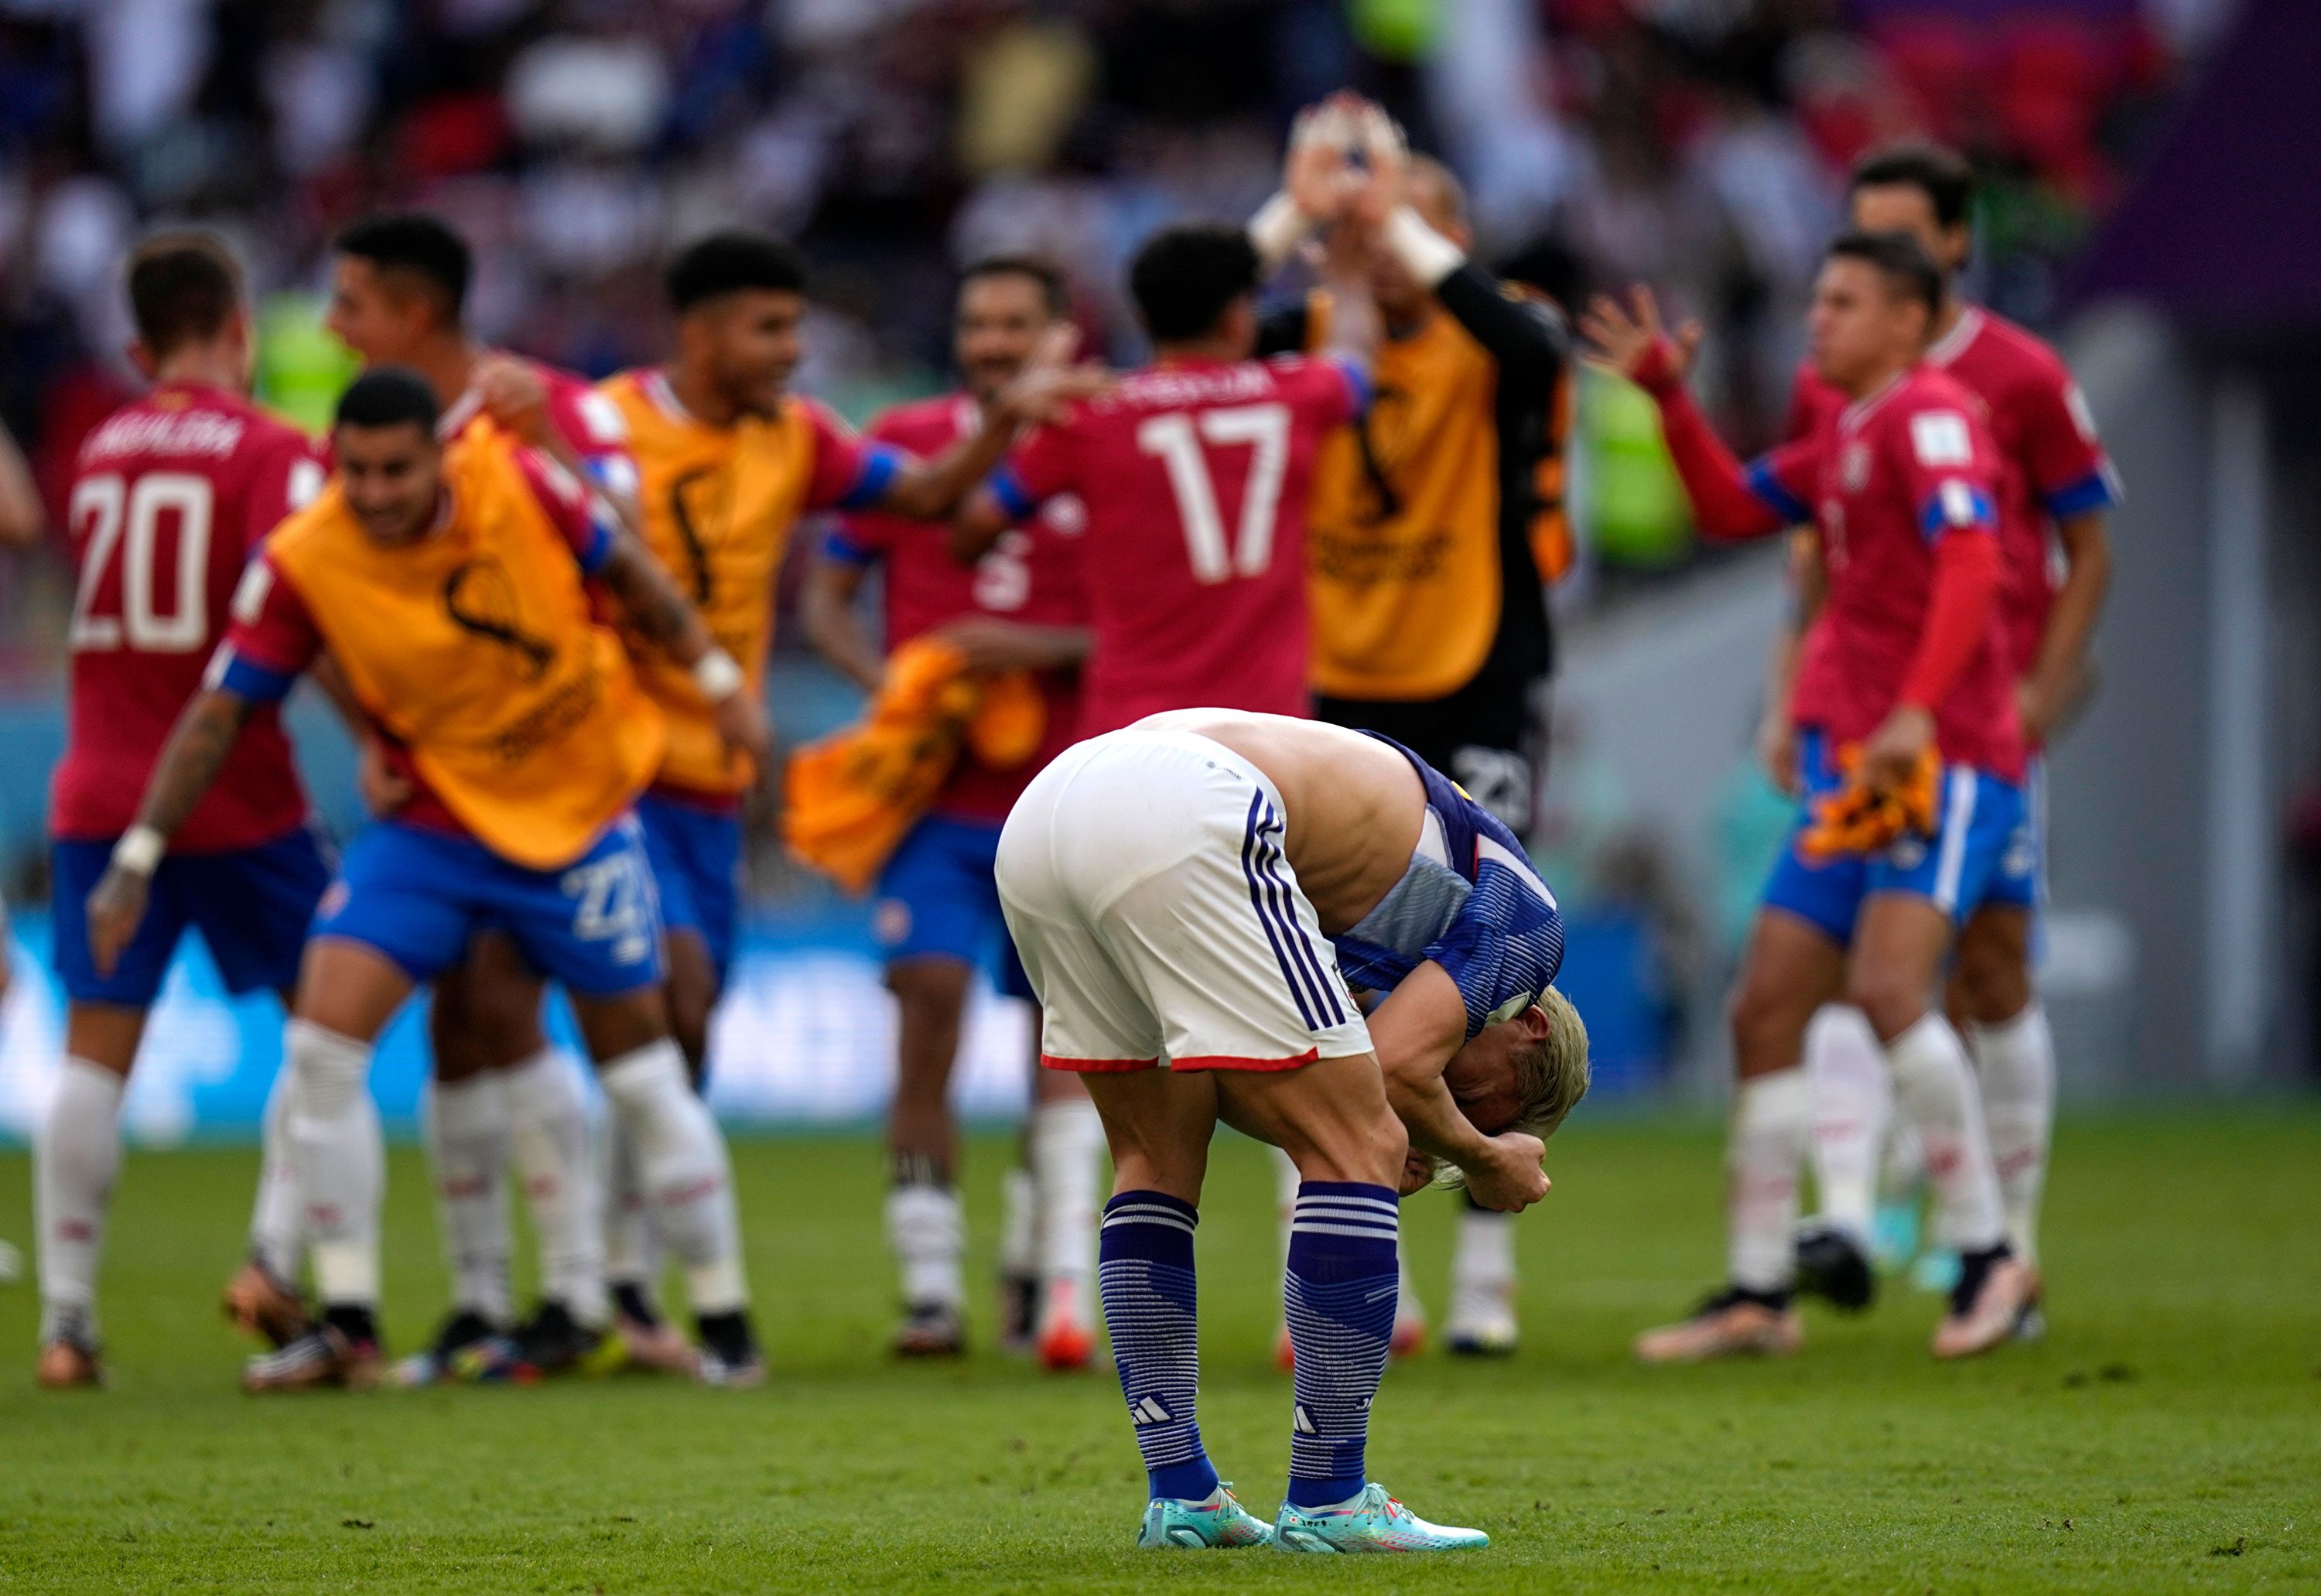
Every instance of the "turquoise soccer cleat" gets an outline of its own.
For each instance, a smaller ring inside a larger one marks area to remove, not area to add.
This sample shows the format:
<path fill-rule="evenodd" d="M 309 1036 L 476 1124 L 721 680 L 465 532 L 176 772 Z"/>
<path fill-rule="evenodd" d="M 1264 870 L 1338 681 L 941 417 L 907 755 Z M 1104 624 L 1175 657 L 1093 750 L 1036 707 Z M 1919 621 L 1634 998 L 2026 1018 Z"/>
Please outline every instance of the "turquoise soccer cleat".
<path fill-rule="evenodd" d="M 1273 1528 L 1242 1509 L 1229 1485 L 1222 1482 L 1207 1500 L 1200 1501 L 1153 1498 L 1148 1504 L 1136 1543 L 1141 1549 L 1162 1549 L 1173 1547 L 1228 1549 L 1268 1544 L 1275 1537 Z"/>
<path fill-rule="evenodd" d="M 1274 1543 L 1279 1550 L 1306 1553 L 1405 1553 L 1479 1549 L 1488 1546 L 1488 1535 L 1478 1529 L 1437 1526 L 1419 1518 L 1374 1482 L 1355 1496 L 1333 1507 L 1302 1508 L 1284 1502 L 1274 1527 Z"/>

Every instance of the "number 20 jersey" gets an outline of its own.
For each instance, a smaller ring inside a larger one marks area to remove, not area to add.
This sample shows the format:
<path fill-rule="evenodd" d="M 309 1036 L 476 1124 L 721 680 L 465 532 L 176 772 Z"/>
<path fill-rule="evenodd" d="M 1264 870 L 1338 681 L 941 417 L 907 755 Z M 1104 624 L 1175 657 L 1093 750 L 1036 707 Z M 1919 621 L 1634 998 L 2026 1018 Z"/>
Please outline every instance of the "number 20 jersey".
<path fill-rule="evenodd" d="M 1082 686 L 1081 735 L 1095 736 L 1164 710 L 1211 707 L 1302 716 L 1308 712 L 1305 537 L 1309 485 L 1320 439 L 1359 413 L 1367 388 L 1358 372 L 1334 360 L 1287 356 L 1259 362 L 1171 361 L 1126 376 L 1116 388 L 1028 436 L 991 483 L 1004 507 L 1021 520 L 1052 495 L 1076 493 L 1086 509 L 1083 568 L 1096 644 Z"/>
<path fill-rule="evenodd" d="M 129 828 L 157 758 L 185 704 L 199 689 L 250 552 L 275 524 L 319 492 L 327 476 L 309 439 L 238 395 L 202 385 L 171 383 L 116 412 L 91 432 L 79 451 L 67 517 L 77 588 L 69 632 L 71 686 L 68 747 L 52 780 L 50 830 L 59 840 L 104 840 Z M 214 783 L 171 842 L 174 853 L 214 853 L 250 848 L 287 834 L 304 824 L 307 807 L 276 707 L 257 708 Z"/>

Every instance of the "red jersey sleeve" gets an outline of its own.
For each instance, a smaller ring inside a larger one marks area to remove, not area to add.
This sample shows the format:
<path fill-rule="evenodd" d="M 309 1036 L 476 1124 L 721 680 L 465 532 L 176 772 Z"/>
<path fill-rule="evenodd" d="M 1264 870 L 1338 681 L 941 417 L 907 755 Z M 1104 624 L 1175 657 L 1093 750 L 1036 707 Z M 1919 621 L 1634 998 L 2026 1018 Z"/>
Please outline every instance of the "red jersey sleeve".
<path fill-rule="evenodd" d="M 1919 531 L 1930 543 L 1956 532 L 1996 535 L 1997 448 L 1982 424 L 1964 409 L 1934 405 L 1908 415 L 1898 432 L 1898 468 L 1917 515 Z"/>
<path fill-rule="evenodd" d="M 534 497 L 571 551 L 584 573 L 595 574 L 609 556 L 614 545 L 610 515 L 602 513 L 595 494 L 555 461 L 533 449 L 518 449 L 513 458 Z"/>
<path fill-rule="evenodd" d="M 1352 419 L 1367 408 L 1370 393 L 1370 380 L 1358 366 L 1340 358 L 1284 355 L 1271 360 L 1286 398 L 1320 430 L 1326 430 Z"/>
<path fill-rule="evenodd" d="M 1015 447 L 988 484 L 1004 509 L 1015 521 L 1026 519 L 1044 500 L 1079 487 L 1076 465 L 1079 414 L 1075 412 L 1058 423 L 1039 427 Z"/>
<path fill-rule="evenodd" d="M 2021 442 L 2034 491 L 2050 514 L 2061 519 L 2107 507 L 2118 502 L 2120 497 L 2114 470 L 2100 442 L 2094 419 L 2078 386 L 2059 360 L 2025 386 L 2020 402 L 2022 419 Z"/>
<path fill-rule="evenodd" d="M 328 469 L 317 447 L 301 434 L 286 429 L 279 438 L 269 443 L 254 461 L 244 496 L 244 522 L 241 545 L 245 552 L 254 551 L 263 537 L 289 515 L 303 507 L 318 495 L 328 480 Z"/>
<path fill-rule="evenodd" d="M 306 669 L 322 649 L 322 639 L 309 610 L 291 583 L 284 579 L 261 548 L 246 569 L 232 602 L 228 632 L 211 664 L 208 682 L 253 702 L 276 702 L 287 696 L 297 675 Z"/>
<path fill-rule="evenodd" d="M 799 409 L 813 439 L 813 461 L 805 502 L 806 510 L 867 509 L 878 503 L 910 457 L 891 443 L 865 440 L 826 407 L 814 401 L 804 401 Z"/>
<path fill-rule="evenodd" d="M 551 370 L 549 376 L 548 412 L 551 426 L 575 450 L 590 478 L 599 486 L 633 497 L 639 483 L 626 418 L 613 399 L 569 374 Z"/>

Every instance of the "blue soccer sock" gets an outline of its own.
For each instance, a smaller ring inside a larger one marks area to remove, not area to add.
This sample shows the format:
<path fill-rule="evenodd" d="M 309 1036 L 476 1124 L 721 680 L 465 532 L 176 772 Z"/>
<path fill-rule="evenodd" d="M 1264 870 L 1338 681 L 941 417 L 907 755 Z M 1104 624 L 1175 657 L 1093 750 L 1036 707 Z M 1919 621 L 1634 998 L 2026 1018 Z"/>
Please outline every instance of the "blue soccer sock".
<path fill-rule="evenodd" d="M 1397 1305 L 1398 1207 L 1393 1189 L 1367 1183 L 1305 1181 L 1299 1186 L 1291 1229 L 1285 1280 L 1285 1313 L 1295 1355 L 1293 1436 L 1287 1501 L 1299 1507 L 1324 1506 L 1349 1500 L 1365 1486 L 1365 1449 L 1370 1403 L 1383 1374 Z"/>
<path fill-rule="evenodd" d="M 1198 1214 L 1193 1206 L 1156 1190 L 1120 1192 L 1104 1208 L 1099 1242 L 1098 1283 L 1117 1370 L 1154 1498 L 1202 1500 L 1215 1490 L 1219 1479 L 1203 1447 L 1195 1412 L 1198 1373 L 1194 1234 Z"/>

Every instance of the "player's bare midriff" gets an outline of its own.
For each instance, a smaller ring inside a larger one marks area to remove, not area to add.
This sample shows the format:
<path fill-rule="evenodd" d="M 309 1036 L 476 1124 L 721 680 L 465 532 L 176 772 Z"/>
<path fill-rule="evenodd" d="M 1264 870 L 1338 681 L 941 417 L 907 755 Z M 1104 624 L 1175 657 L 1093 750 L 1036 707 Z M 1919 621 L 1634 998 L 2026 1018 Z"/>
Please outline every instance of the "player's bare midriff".
<path fill-rule="evenodd" d="M 1338 726 L 1270 715 L 1218 709 L 1189 709 L 1154 715 L 1137 724 L 1201 734 L 1254 764 L 1278 789 L 1285 810 L 1287 857 L 1326 935 L 1340 935 L 1360 922 L 1405 875 L 1419 841 L 1425 807 L 1424 790 L 1411 762 L 1386 743 Z"/>

